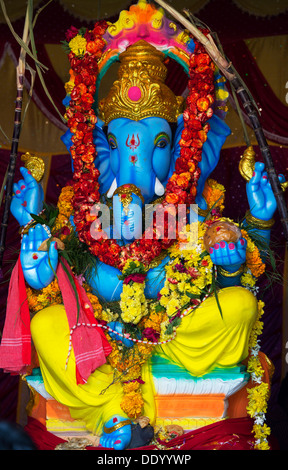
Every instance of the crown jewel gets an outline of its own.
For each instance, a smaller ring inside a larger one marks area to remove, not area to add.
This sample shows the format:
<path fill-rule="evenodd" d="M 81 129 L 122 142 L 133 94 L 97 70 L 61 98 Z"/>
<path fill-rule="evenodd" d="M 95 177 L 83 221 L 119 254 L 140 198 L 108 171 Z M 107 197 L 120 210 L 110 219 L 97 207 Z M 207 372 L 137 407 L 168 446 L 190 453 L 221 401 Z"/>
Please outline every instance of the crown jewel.
<path fill-rule="evenodd" d="M 184 99 L 180 96 L 175 96 L 173 92 L 165 85 L 167 70 L 163 63 L 165 56 L 163 53 L 145 41 L 141 40 L 127 48 L 127 50 L 119 55 L 120 63 L 118 78 L 114 83 L 106 98 L 100 101 L 99 106 L 99 114 L 101 119 L 107 124 L 115 118 L 124 117 L 137 121 L 147 117 L 160 117 L 165 119 L 169 122 L 176 122 L 178 116 L 182 111 Z"/>

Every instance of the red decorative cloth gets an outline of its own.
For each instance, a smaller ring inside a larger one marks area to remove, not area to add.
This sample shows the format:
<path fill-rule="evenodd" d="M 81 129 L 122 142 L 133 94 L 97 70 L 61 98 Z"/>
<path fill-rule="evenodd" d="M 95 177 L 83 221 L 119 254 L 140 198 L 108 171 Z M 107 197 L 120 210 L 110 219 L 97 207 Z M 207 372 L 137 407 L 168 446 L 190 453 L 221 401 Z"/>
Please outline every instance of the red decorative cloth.
<path fill-rule="evenodd" d="M 6 373 L 17 374 L 24 373 L 26 368 L 31 362 L 31 344 L 30 317 L 24 277 L 20 260 L 20 258 L 18 258 L 10 279 L 7 303 L 6 316 L 0 349 L 0 368 L 3 368 Z"/>
<path fill-rule="evenodd" d="M 246 418 L 229 419 L 217 422 L 213 424 L 188 432 L 181 436 L 174 438 L 168 443 L 159 441 L 162 449 L 177 451 L 203 450 L 254 450 L 254 438 L 252 433 L 253 419 Z M 67 441 L 49 432 L 44 425 L 35 419 L 29 417 L 25 430 L 29 435 L 35 444 L 38 450 L 54 450 L 57 445 L 65 443 Z M 156 450 L 161 453 L 156 445 L 151 445 L 138 448 L 139 451 L 147 451 Z M 106 450 L 102 447 L 97 447 L 87 446 L 85 450 Z M 115 451 L 117 456 L 120 451 Z"/>
<path fill-rule="evenodd" d="M 97 326 L 92 307 L 89 299 L 85 291 L 73 274 L 67 263 L 63 262 L 63 266 L 60 262 L 57 271 L 57 276 L 59 287 L 61 291 L 68 321 L 72 337 L 72 342 L 76 363 L 76 376 L 78 384 L 86 383 L 91 373 L 106 362 L 106 357 L 111 353 L 112 349 L 102 329 Z M 77 295 L 69 278 L 67 272 L 73 280 L 74 286 L 77 292 Z M 79 303 L 77 305 L 77 297 Z"/>
<path fill-rule="evenodd" d="M 98 327 L 93 313 L 93 309 L 84 288 L 80 285 L 67 264 L 59 262 L 56 274 L 61 292 L 70 330 L 73 330 L 71 344 L 74 350 L 76 362 L 76 376 L 78 384 L 86 383 L 90 374 L 107 361 L 106 357 L 111 353 L 111 347 L 102 329 Z M 24 373 L 27 366 L 31 365 L 31 344 L 30 315 L 24 277 L 19 257 L 13 271 L 10 281 L 5 322 L 0 350 L 0 367 L 6 372 L 16 374 Z M 74 282 L 74 290 L 70 279 Z"/>

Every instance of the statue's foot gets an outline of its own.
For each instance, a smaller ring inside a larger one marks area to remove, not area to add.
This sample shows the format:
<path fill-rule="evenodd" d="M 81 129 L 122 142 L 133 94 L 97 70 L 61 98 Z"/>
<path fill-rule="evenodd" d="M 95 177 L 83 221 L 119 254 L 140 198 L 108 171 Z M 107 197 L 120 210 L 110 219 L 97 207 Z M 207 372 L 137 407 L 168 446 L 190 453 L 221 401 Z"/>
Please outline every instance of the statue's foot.
<path fill-rule="evenodd" d="M 116 450 L 121 450 L 125 449 L 129 446 L 131 439 L 131 423 L 129 419 L 119 416 L 115 416 L 108 420 L 103 429 L 103 433 L 100 439 L 100 446 L 107 448 L 112 448 Z"/>

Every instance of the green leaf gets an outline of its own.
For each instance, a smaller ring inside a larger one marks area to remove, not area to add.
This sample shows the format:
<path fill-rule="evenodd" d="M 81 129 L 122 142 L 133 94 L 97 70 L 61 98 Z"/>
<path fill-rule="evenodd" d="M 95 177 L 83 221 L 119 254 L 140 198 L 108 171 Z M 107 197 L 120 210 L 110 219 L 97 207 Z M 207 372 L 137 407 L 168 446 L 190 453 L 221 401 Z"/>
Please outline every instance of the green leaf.
<path fill-rule="evenodd" d="M 69 54 L 71 50 L 69 46 L 69 43 L 66 41 L 60 41 L 60 42 L 62 45 L 62 47 L 65 53 Z"/>
<path fill-rule="evenodd" d="M 159 304 L 155 306 L 155 310 L 157 314 L 158 313 L 162 311 L 165 311 L 165 307 L 163 307 L 163 306 Z"/>
<path fill-rule="evenodd" d="M 215 270 L 213 265 L 212 276 L 212 288 L 215 295 L 215 297 L 219 311 L 220 311 L 221 318 L 223 319 L 222 309 L 221 308 L 217 292 L 216 279 L 215 274 Z"/>
<path fill-rule="evenodd" d="M 185 296 L 186 294 L 189 298 L 194 299 L 199 299 L 199 295 L 190 293 L 186 291 L 185 292 Z"/>
<path fill-rule="evenodd" d="M 42 217 L 32 213 L 30 214 L 33 219 L 37 222 L 43 225 L 44 224 L 46 224 L 46 220 Z"/>

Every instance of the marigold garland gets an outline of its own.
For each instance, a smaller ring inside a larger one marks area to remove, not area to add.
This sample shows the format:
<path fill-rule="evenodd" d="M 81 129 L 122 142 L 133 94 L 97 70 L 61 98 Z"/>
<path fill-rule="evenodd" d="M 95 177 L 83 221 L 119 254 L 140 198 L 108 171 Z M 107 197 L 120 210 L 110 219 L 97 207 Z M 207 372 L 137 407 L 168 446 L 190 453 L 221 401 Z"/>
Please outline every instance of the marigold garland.
<path fill-rule="evenodd" d="M 54 279 L 47 287 L 43 288 L 40 292 L 35 290 L 28 286 L 26 286 L 26 290 L 28 302 L 29 309 L 32 314 L 34 314 L 43 309 L 49 306 L 63 303 L 61 292 L 58 285 L 57 279 Z"/>
<path fill-rule="evenodd" d="M 66 45 L 69 51 L 69 58 L 71 66 L 71 77 L 66 89 L 70 95 L 70 100 L 66 110 L 67 124 L 73 135 L 72 140 L 73 144 L 70 150 L 72 155 L 74 168 L 73 183 L 75 195 L 73 200 L 74 212 L 74 222 L 80 241 L 86 243 L 92 253 L 105 263 L 122 270 L 127 259 L 141 260 L 147 267 L 163 250 L 172 245 L 173 240 L 165 239 L 148 239 L 143 236 L 142 240 L 137 240 L 124 247 L 119 246 L 116 240 L 103 237 L 99 240 L 92 236 L 90 232 L 91 225 L 96 217 L 90 214 L 91 207 L 99 201 L 99 172 L 94 166 L 96 151 L 93 141 L 93 129 L 97 119 L 92 107 L 98 68 L 97 62 L 101 55 L 104 45 L 102 37 L 107 25 L 104 21 L 96 24 L 93 30 L 70 28 L 66 35 Z M 195 41 L 195 49 L 190 58 L 190 75 L 188 84 L 189 92 L 186 109 L 184 113 L 184 128 L 182 132 L 180 143 L 181 151 L 175 165 L 175 171 L 167 183 L 163 205 L 171 204 L 190 204 L 195 202 L 197 184 L 200 174 L 198 164 L 202 157 L 202 147 L 207 138 L 209 127 L 208 120 L 213 114 L 212 106 L 214 102 L 214 64 L 202 45 Z"/>
<path fill-rule="evenodd" d="M 256 295 L 258 291 L 257 283 L 257 279 L 265 272 L 266 266 L 262 260 L 260 252 L 257 246 L 253 241 L 248 234 L 246 230 L 241 229 L 242 236 L 247 240 L 246 257 L 245 269 L 242 275 L 240 280 L 242 285 L 248 289 Z"/>
<path fill-rule="evenodd" d="M 271 432 L 270 428 L 265 423 L 265 414 L 267 411 L 267 404 L 270 394 L 269 385 L 261 380 L 263 378 L 264 372 L 258 355 L 260 348 L 258 337 L 263 332 L 263 322 L 261 321 L 264 311 L 264 303 L 260 299 L 258 302 L 258 313 L 257 318 L 252 330 L 249 341 L 249 348 L 250 352 L 247 369 L 251 376 L 252 383 L 258 384 L 247 390 L 248 400 L 247 413 L 254 419 L 253 432 L 255 439 L 255 448 L 258 450 L 269 450 L 270 447 L 267 439 Z"/>
<path fill-rule="evenodd" d="M 219 212 L 221 215 L 223 211 L 225 206 L 224 207 L 225 197 L 225 187 L 213 179 L 208 179 L 205 185 L 203 193 L 203 196 L 207 204 L 208 209 L 212 209 Z"/>

